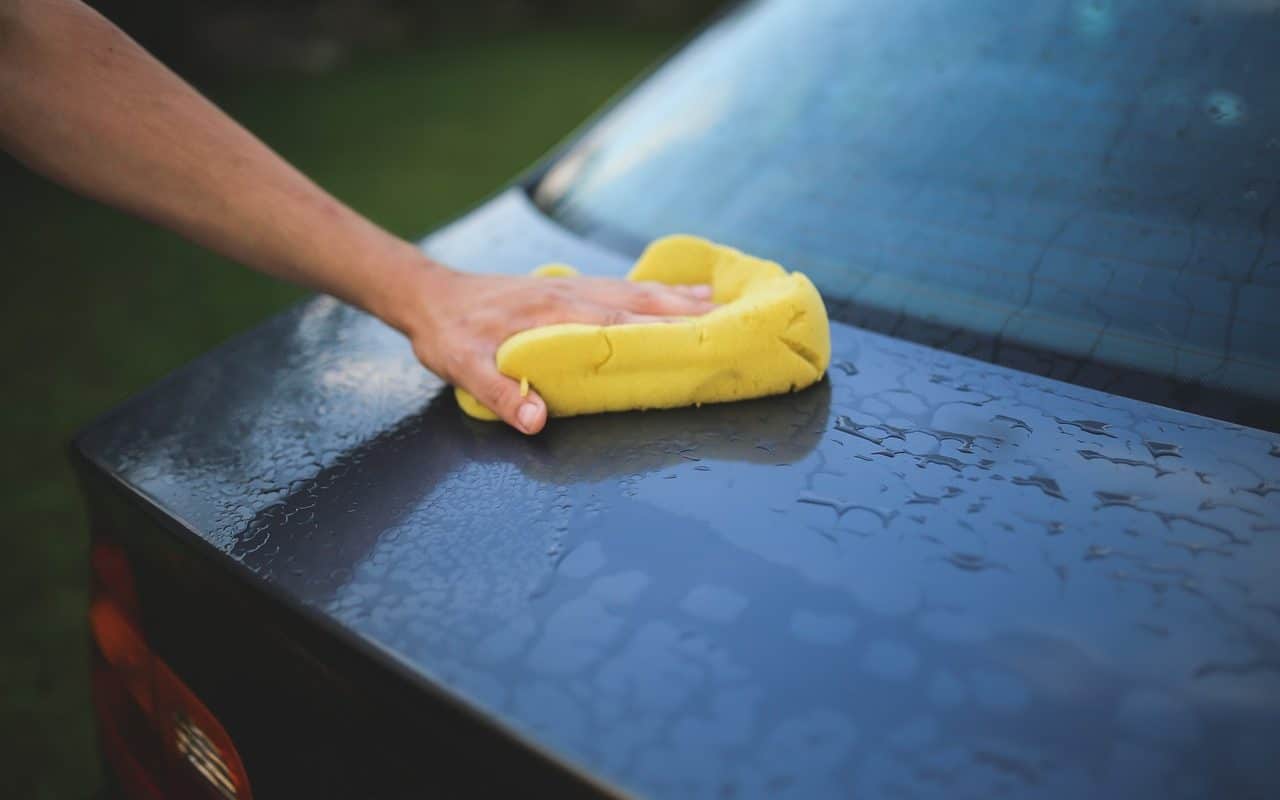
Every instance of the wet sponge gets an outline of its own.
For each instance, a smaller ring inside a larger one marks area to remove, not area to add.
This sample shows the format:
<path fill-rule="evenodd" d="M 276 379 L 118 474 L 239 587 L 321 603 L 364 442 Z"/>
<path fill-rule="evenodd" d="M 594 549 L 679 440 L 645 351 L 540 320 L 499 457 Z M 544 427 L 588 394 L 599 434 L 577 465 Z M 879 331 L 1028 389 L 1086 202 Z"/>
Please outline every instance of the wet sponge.
<path fill-rule="evenodd" d="M 810 386 L 822 377 L 830 360 L 830 333 L 825 307 L 817 290 L 804 274 L 786 271 L 782 266 L 693 236 L 679 235 L 659 239 L 648 246 L 627 279 L 675 284 L 710 284 L 718 307 L 705 315 L 673 323 L 649 323 L 609 326 L 561 324 L 526 330 L 507 339 L 495 354 L 499 371 L 536 389 L 546 402 L 551 416 L 569 416 L 607 411 L 664 408 L 746 399 L 787 392 Z M 497 418 L 468 392 L 456 388 L 458 405 L 472 417 L 489 420 Z M 534 272 L 543 275 L 577 274 L 562 265 L 549 265 Z"/>

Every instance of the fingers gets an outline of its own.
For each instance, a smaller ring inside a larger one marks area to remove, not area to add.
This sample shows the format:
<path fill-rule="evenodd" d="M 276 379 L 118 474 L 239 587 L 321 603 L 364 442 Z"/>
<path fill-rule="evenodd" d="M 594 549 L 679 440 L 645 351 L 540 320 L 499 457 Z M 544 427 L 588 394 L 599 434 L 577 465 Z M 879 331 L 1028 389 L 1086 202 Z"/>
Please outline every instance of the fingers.
<path fill-rule="evenodd" d="M 641 314 L 619 309 L 612 309 L 604 307 L 595 307 L 585 315 L 590 318 L 575 317 L 575 321 L 588 321 L 596 325 L 607 326 L 647 323 L 668 323 L 681 321 L 678 319 L 650 314 Z"/>
<path fill-rule="evenodd" d="M 691 284 L 689 285 L 671 285 L 669 288 L 675 291 L 693 298 L 703 300 L 711 300 L 713 294 L 713 290 L 711 286 L 706 284 Z"/>
<path fill-rule="evenodd" d="M 603 302 L 598 299 L 572 299 L 550 304 L 524 320 L 508 318 L 513 324 L 512 333 L 529 328 L 564 323 L 578 323 L 605 326 L 648 323 L 670 323 L 684 321 L 689 315 L 666 315 L 638 312 L 616 304 Z"/>
<path fill-rule="evenodd" d="M 463 388 L 513 428 L 530 435 L 540 432 L 545 425 L 547 417 L 546 404 L 538 394 L 530 389 L 523 397 L 520 383 L 499 373 L 495 367 L 477 359 L 469 367 L 467 376 L 460 382 Z"/>
<path fill-rule="evenodd" d="M 703 314 L 713 309 L 715 305 L 710 301 L 711 288 L 705 285 L 673 286 L 652 282 L 624 283 L 620 284 L 626 288 L 625 307 L 634 312 L 662 316 L 693 316 Z"/>
<path fill-rule="evenodd" d="M 704 285 L 669 285 L 656 282 L 636 282 L 614 279 L 596 279 L 589 281 L 578 279 L 563 288 L 567 295 L 575 297 L 582 302 L 634 313 L 660 317 L 669 316 L 696 316 L 706 313 L 715 307 L 711 300 L 712 292 L 711 287 Z"/>
<path fill-rule="evenodd" d="M 546 426 L 548 413 L 544 400 L 534 391 L 522 396 L 520 383 L 500 374 L 494 361 L 496 348 L 516 333 L 541 326 L 574 322 L 608 326 L 633 324 L 681 322 L 714 309 L 712 288 L 704 285 L 679 286 L 614 279 L 560 278 L 513 278 L 493 276 L 472 276 L 445 284 L 444 296 L 436 298 L 429 324 L 413 326 L 413 347 L 422 362 L 454 383 L 505 422 L 525 434 L 536 434 Z"/>

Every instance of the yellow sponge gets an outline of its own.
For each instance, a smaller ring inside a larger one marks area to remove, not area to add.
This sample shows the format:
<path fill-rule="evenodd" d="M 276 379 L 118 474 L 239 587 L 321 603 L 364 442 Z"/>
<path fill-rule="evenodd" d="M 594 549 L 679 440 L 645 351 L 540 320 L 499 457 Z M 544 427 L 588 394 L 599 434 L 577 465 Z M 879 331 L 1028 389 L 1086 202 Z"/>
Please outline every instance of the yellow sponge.
<path fill-rule="evenodd" d="M 628 280 L 711 285 L 717 308 L 704 315 L 676 322 L 617 325 L 558 324 L 520 332 L 504 342 L 495 354 L 499 372 L 536 389 L 546 402 L 550 415 L 559 417 L 600 412 L 674 407 L 746 399 L 787 392 L 810 386 L 822 377 L 830 360 L 830 332 L 825 308 L 819 293 L 805 275 L 697 237 L 677 234 L 654 241 L 628 274 Z M 462 411 L 475 418 L 490 420 L 498 418 L 463 389 L 454 390 Z M 560 276 L 577 274 L 565 265 L 546 265 L 534 274 Z"/>

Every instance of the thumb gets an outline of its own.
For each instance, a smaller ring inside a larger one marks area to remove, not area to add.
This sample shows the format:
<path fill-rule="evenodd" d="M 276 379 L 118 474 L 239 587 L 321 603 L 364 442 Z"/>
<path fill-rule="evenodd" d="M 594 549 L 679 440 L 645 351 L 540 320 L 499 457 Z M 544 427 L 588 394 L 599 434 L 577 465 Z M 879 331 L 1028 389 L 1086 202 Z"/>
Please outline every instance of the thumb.
<path fill-rule="evenodd" d="M 470 392 L 477 400 L 509 425 L 526 434 L 537 434 L 545 426 L 547 415 L 545 403 L 537 393 L 531 390 L 522 393 L 522 384 L 498 372 L 496 368 L 490 366 L 478 368 L 475 374 L 460 382 L 463 388 Z"/>

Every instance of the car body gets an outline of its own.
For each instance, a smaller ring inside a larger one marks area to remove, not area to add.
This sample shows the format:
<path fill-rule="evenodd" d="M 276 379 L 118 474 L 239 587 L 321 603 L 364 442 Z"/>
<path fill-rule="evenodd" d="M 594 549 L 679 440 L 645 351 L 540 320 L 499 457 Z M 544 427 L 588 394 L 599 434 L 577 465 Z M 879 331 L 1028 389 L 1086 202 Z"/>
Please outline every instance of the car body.
<path fill-rule="evenodd" d="M 1191 380 L 1128 353 L 1100 324 L 1078 350 L 1063 322 L 1070 286 L 1042 282 L 1050 271 L 1087 275 L 1091 257 L 1158 263 L 1162 245 L 1115 212 L 1134 196 L 1097 197 L 1056 217 L 1060 196 L 1043 188 L 1082 167 L 1032 160 L 1043 168 L 1017 203 L 1001 204 L 998 180 L 980 209 L 952 180 L 894 193 L 894 176 L 966 162 L 980 174 L 999 174 L 998 152 L 1020 154 L 1041 138 L 1014 127 L 990 149 L 958 134 L 985 129 L 1010 106 L 981 103 L 958 110 L 954 125 L 874 126 L 823 133 L 825 146 L 859 138 L 877 157 L 859 163 L 858 185 L 886 201 L 878 216 L 846 213 L 834 224 L 830 197 L 802 204 L 833 179 L 798 154 L 789 171 L 720 150 L 733 185 L 772 181 L 712 203 L 693 149 L 671 155 L 672 170 L 642 175 L 674 142 L 707 142 L 735 130 L 768 146 L 794 134 L 793 118 L 771 123 L 760 111 L 790 102 L 769 83 L 762 106 L 707 99 L 718 74 L 770 43 L 875 49 L 877 64 L 920 53 L 895 47 L 926 28 L 967 68 L 935 85 L 912 68 L 891 95 L 949 98 L 968 74 L 1030 105 L 1011 109 L 1019 120 L 1060 85 L 1016 68 L 991 77 L 1010 32 L 1029 31 L 1026 57 L 1060 77 L 1084 63 L 1083 52 L 1149 53 L 1111 3 L 944 3 L 934 23 L 902 4 L 750 3 L 713 24 L 648 80 L 524 178 L 422 242 L 439 260 L 490 271 L 520 274 L 545 261 L 568 262 L 595 274 L 624 275 L 648 224 L 675 210 L 702 232 L 806 269 L 828 298 L 834 352 L 825 380 L 807 391 L 726 405 L 555 420 L 538 438 L 464 417 L 444 384 L 417 364 L 407 343 L 377 320 L 324 296 L 304 302 L 195 361 L 88 427 L 74 443 L 95 542 L 95 696 L 109 765 L 129 792 L 164 796 L 169 779 L 213 797 L 418 796 L 544 792 L 658 797 L 1275 797 L 1280 785 L 1280 436 L 1256 426 L 1275 423 L 1271 322 L 1243 310 L 1269 291 L 1276 222 L 1265 212 L 1245 231 L 1210 201 L 1190 238 L 1256 260 L 1222 279 L 1233 298 L 1223 363 Z M 895 259 L 914 248 L 948 245 L 956 259 L 1011 258 L 1032 247 L 1015 312 L 984 332 L 979 304 L 911 303 L 921 289 L 876 287 L 875 274 L 904 275 L 926 287 L 947 275 L 900 270 Z M 1276 30 L 1269 3 L 1199 4 L 1158 40 L 1169 53 L 1203 35 Z M 1089 141 L 1120 187 L 1151 143 L 1127 143 L 1123 130 L 1142 129 L 1143 106 L 1085 93 L 1077 101 L 1123 133 Z M 1276 129 L 1265 105 L 1243 105 L 1251 93 L 1188 94 L 1209 136 L 1227 115 Z M 912 145 L 924 155 L 904 166 L 895 139 L 963 140 L 957 154 Z M 880 257 L 852 289 L 847 267 L 872 231 Z M 1276 164 L 1251 160 L 1259 192 L 1275 194 Z M 1042 285 L 1058 285 L 1042 327 L 1034 313 Z M 770 79 L 824 88 L 823 76 L 808 83 L 771 64 Z M 687 96 L 684 114 L 664 113 L 666 98 Z M 884 210 L 919 205 L 907 220 Z"/>

